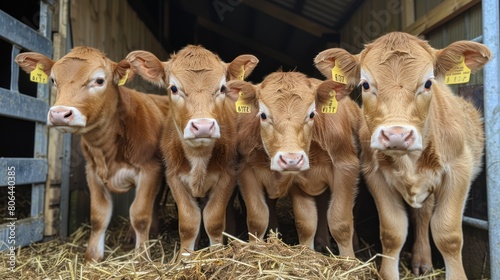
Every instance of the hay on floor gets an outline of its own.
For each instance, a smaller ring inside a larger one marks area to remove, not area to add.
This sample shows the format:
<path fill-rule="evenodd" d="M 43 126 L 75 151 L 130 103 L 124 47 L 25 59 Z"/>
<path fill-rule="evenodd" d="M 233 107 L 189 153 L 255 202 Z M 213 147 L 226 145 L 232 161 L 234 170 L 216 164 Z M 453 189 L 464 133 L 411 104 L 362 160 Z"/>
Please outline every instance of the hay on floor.
<path fill-rule="evenodd" d="M 112 235 L 111 237 L 108 230 L 106 244 L 115 244 L 114 249 L 106 247 L 105 258 L 101 263 L 84 264 L 83 258 L 90 230 L 88 226 L 83 226 L 64 241 L 59 239 L 33 244 L 29 247 L 16 249 L 16 267 L 14 272 L 9 270 L 8 258 L 5 254 L 1 255 L 0 279 L 379 279 L 374 262 L 362 262 L 358 260 L 324 255 L 301 245 L 288 246 L 273 233 L 266 242 L 245 242 L 236 238 L 230 238 L 228 245 L 213 246 L 200 250 L 191 252 L 179 262 L 174 262 L 175 243 L 166 242 L 165 238 L 148 241 L 149 256 L 134 254 L 134 250 L 127 250 L 118 244 L 126 229 Z"/>
<path fill-rule="evenodd" d="M 180 261 L 175 261 L 178 243 L 176 234 L 167 234 L 158 239 L 148 241 L 149 255 L 137 255 L 131 247 L 125 245 L 130 223 L 124 218 L 118 225 L 109 229 L 106 235 L 104 260 L 99 263 L 85 264 L 83 259 L 90 232 L 89 225 L 84 225 L 65 240 L 58 239 L 37 243 L 16 250 L 16 265 L 14 273 L 9 270 L 9 256 L 0 253 L 0 279 L 172 279 L 342 279 L 379 279 L 375 264 L 384 256 L 375 255 L 365 262 L 358 259 L 352 259 L 318 253 L 302 245 L 290 246 L 284 243 L 277 234 L 271 234 L 266 242 L 258 242 L 248 243 L 230 235 L 228 245 L 214 246 L 191 252 Z M 431 274 L 424 277 L 415 277 L 402 263 L 401 270 L 401 279 L 444 279 L 444 270 L 436 270 Z"/>

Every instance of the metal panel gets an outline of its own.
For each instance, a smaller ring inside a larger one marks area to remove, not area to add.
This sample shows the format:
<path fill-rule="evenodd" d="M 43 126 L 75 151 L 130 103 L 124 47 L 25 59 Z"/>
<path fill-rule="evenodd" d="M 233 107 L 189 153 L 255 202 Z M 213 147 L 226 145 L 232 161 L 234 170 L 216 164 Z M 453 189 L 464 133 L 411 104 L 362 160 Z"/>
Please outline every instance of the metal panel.
<path fill-rule="evenodd" d="M 500 279 L 500 206 L 498 202 L 500 201 L 500 149 L 498 149 L 500 142 L 500 68 L 500 51 L 499 40 L 500 28 L 499 24 L 500 14 L 500 6 L 498 0 L 482 0 L 483 36 L 483 43 L 491 49 L 492 53 L 492 60 L 485 65 L 484 72 L 485 83 L 484 88 L 484 111 L 486 142 L 486 158 L 487 182 L 488 212 L 490 263 L 491 279 Z"/>
<path fill-rule="evenodd" d="M 14 92 L 6 89 L 0 88 L 0 115 L 22 119 L 32 121 L 36 121 L 40 122 L 45 123 L 47 119 L 47 114 L 49 107 L 47 103 L 39 99 L 35 98 L 25 95 Z"/>
<path fill-rule="evenodd" d="M 27 245 L 33 242 L 41 240 L 43 237 L 43 232 L 44 224 L 43 217 L 39 216 L 34 218 L 28 218 L 20 220 L 16 220 L 14 219 L 9 222 L 0 225 L 0 242 L 0 250 L 6 250 L 10 246 L 18 247 Z M 8 240 L 12 240 L 10 244 Z M 8 218 L 4 219 L 8 221 Z M 11 239 L 8 239 L 10 235 Z"/>
<path fill-rule="evenodd" d="M 52 44 L 50 40 L 26 25 L 17 20 L 6 13 L 0 9 L 0 37 L 1 37 L 13 44 L 19 45 L 23 48 L 30 50 L 35 50 L 48 56 L 52 56 Z"/>
<path fill-rule="evenodd" d="M 47 163 L 46 159 L 24 158 L 0 158 L 0 171 L 8 170 L 8 167 L 15 167 L 15 185 L 21 185 L 35 183 L 45 182 L 47 174 Z M 7 176 L 0 176 L 0 187 L 7 186 L 9 182 Z"/>
<path fill-rule="evenodd" d="M 9 178 L 5 176 L 0 176 L 0 187 L 10 184 L 9 189 L 12 193 L 12 200 L 9 196 L 9 207 L 13 208 L 6 219 L 7 223 L 0 225 L 0 250 L 4 250 L 12 246 L 16 247 L 25 246 L 43 239 L 44 225 L 44 219 L 43 215 L 45 188 L 48 170 L 47 155 L 47 138 L 46 115 L 48 110 L 49 90 L 48 85 L 38 84 L 36 98 L 20 94 L 18 88 L 19 68 L 14 62 L 14 57 L 23 49 L 38 52 L 52 57 L 52 43 L 49 38 L 52 32 L 52 14 L 48 2 L 40 1 L 40 17 L 39 32 L 32 29 L 0 10 L 0 38 L 12 44 L 10 90 L 0 88 L 0 115 L 31 121 L 35 121 L 34 146 L 34 153 L 33 158 L 0 158 L 0 170 L 11 170 L 15 166 L 15 174 Z M 30 218 L 16 220 L 15 185 L 31 184 Z M 15 241 L 14 243 L 8 241 Z"/>

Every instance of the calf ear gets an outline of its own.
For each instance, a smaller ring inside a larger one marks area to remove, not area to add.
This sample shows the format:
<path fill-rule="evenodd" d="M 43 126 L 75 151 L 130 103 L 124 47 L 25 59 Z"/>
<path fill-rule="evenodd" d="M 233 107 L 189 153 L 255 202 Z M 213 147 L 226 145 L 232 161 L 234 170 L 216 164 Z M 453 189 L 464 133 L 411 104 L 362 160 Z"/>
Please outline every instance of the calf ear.
<path fill-rule="evenodd" d="M 244 103 L 249 104 L 255 104 L 256 100 L 256 87 L 250 83 L 248 82 L 238 80 L 234 80 L 227 83 L 228 91 L 226 94 L 231 101 L 236 102 L 240 97 L 241 96 L 241 99 Z M 240 94 L 241 91 L 241 95 Z"/>
<path fill-rule="evenodd" d="M 443 75 L 455 66 L 461 62 L 462 57 L 464 57 L 464 61 L 467 67 L 473 72 L 482 68 L 491 58 L 491 52 L 488 47 L 482 44 L 470 41 L 458 41 L 451 44 L 447 47 L 436 52 L 436 68 L 435 66 L 436 75 Z"/>
<path fill-rule="evenodd" d="M 167 62 L 163 62 L 159 60 L 156 56 L 149 52 L 140 50 L 138 51 L 133 51 L 127 55 L 126 60 L 130 63 L 132 71 L 146 80 L 161 87 L 165 88 L 169 87 L 166 80 Z"/>
<path fill-rule="evenodd" d="M 255 56 L 246 54 L 245 55 L 241 55 L 237 57 L 231 62 L 227 64 L 227 80 L 243 80 L 251 74 L 254 69 L 257 65 L 259 61 Z"/>
<path fill-rule="evenodd" d="M 114 80 L 115 83 L 121 85 L 128 81 L 129 81 L 133 78 L 134 74 L 135 73 L 131 70 L 131 66 L 129 62 L 125 59 L 119 62 L 115 65 L 114 66 L 114 72 L 113 76 Z"/>
<path fill-rule="evenodd" d="M 348 84 L 353 87 L 359 83 L 360 69 L 358 55 L 353 55 L 343 49 L 339 48 L 333 48 L 322 51 L 314 58 L 315 67 L 328 79 L 332 79 L 332 70 L 335 66 L 339 62 L 340 68 L 345 75 L 347 79 Z"/>
<path fill-rule="evenodd" d="M 321 106 L 323 104 L 327 103 L 330 98 L 331 98 L 331 94 L 335 94 L 337 100 L 340 100 L 349 94 L 353 89 L 347 85 L 336 82 L 331 80 L 328 80 L 321 83 L 317 88 L 317 93 L 316 102 L 317 106 Z"/>
<path fill-rule="evenodd" d="M 39 64 L 42 70 L 48 75 L 50 75 L 51 69 L 55 61 L 42 54 L 33 52 L 24 52 L 26 53 L 21 53 L 16 56 L 15 61 L 25 72 L 30 73 L 36 68 L 37 64 Z"/>

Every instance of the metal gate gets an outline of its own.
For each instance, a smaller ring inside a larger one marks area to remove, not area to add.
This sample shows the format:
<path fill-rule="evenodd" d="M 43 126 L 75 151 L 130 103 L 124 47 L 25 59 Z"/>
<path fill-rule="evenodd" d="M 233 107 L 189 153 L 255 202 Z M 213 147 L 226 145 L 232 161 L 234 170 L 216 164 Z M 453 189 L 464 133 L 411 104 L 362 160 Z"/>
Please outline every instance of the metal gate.
<path fill-rule="evenodd" d="M 29 244 L 43 239 L 44 225 L 43 211 L 44 207 L 44 195 L 48 172 L 47 151 L 47 135 L 46 118 L 49 107 L 49 85 L 38 84 L 35 98 L 19 92 L 19 68 L 13 59 L 22 51 L 35 51 L 52 58 L 52 43 L 50 39 L 51 34 L 52 14 L 51 8 L 47 1 L 40 1 L 40 13 L 39 32 L 33 29 L 0 10 L 0 39 L 7 43 L 12 45 L 10 65 L 10 89 L 0 87 L 0 116 L 10 118 L 27 121 L 34 123 L 34 152 L 32 158 L 10 158 L 0 157 L 0 188 L 8 188 L 7 203 L 6 209 L 0 209 L 6 212 L 0 226 L 0 250 L 10 249 Z M 15 214 L 19 209 L 16 186 L 27 184 L 31 186 L 30 216 L 19 220 Z M 6 137 L 13 128 L 5 128 L 2 137 Z"/>

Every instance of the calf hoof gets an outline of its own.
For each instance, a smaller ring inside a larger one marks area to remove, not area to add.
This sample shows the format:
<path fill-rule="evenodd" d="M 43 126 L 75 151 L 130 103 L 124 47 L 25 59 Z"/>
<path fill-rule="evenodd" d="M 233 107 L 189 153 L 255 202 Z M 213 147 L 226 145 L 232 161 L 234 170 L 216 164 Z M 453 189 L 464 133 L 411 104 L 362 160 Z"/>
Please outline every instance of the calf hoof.
<path fill-rule="evenodd" d="M 416 262 L 412 262 L 412 273 L 417 276 L 424 275 L 431 273 L 433 271 L 433 267 L 432 264 Z"/>

